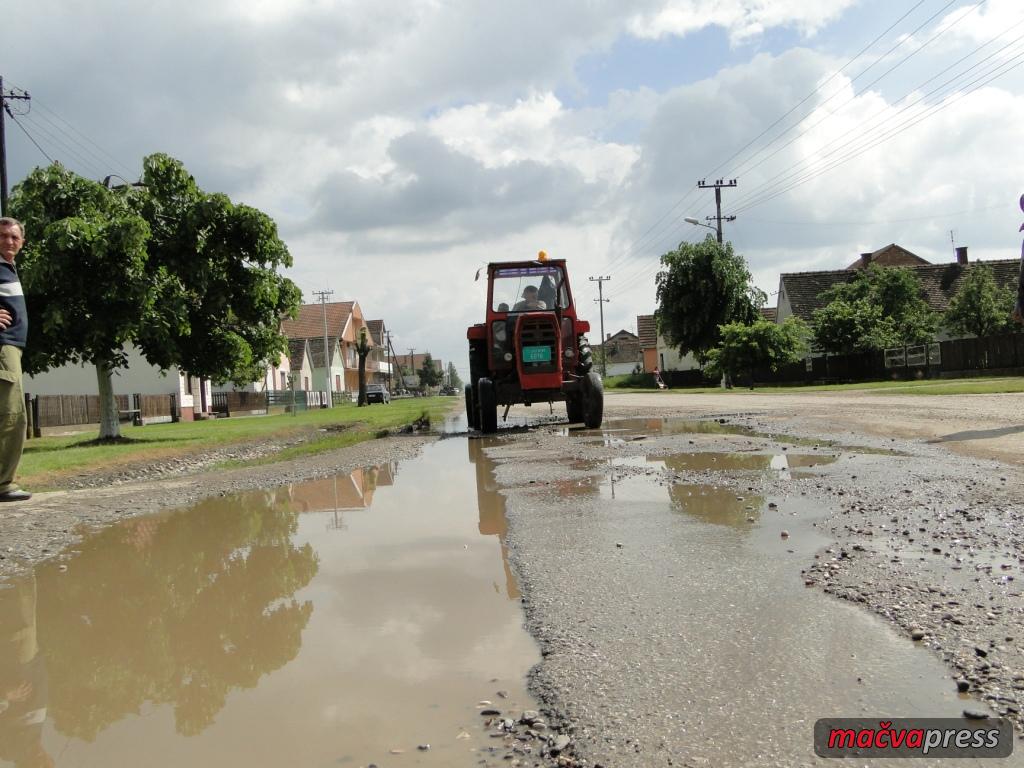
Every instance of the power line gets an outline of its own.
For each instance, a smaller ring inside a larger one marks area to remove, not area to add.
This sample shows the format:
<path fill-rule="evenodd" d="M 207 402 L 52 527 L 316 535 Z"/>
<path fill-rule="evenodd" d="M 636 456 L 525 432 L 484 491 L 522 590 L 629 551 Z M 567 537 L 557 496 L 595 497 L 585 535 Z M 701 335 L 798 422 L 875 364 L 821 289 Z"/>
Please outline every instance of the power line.
<path fill-rule="evenodd" d="M 24 132 L 26 136 L 46 158 L 51 163 L 56 162 L 38 143 L 15 116 L 11 112 L 7 112 L 9 118 Z"/>
<path fill-rule="evenodd" d="M 1024 64 L 1024 51 L 1009 61 L 997 66 L 1003 67 L 1002 71 L 991 74 L 991 71 L 977 78 L 968 85 L 978 84 L 968 90 L 962 91 L 943 103 L 931 107 L 918 116 L 909 118 L 887 132 L 882 134 L 865 146 L 861 146 L 821 168 L 810 172 L 775 191 L 768 191 L 762 198 L 751 200 L 737 211 L 741 212 L 769 201 L 838 167 L 903 133 L 923 121 L 946 109 L 958 101 Z M 1014 63 L 1014 59 L 1019 59 Z"/>
<path fill-rule="evenodd" d="M 99 163 L 101 167 L 114 167 L 127 177 L 131 177 L 135 175 L 128 165 L 123 164 L 120 159 L 116 158 L 88 135 L 48 106 L 46 102 L 40 100 L 37 96 L 33 96 L 32 103 L 34 108 L 41 110 L 43 114 L 36 114 L 38 118 L 46 121 L 52 125 L 54 129 L 68 136 L 72 141 L 88 151 L 86 144 L 91 145 L 97 152 L 90 152 Z M 81 137 L 85 144 L 73 138 L 71 132 Z"/>
<path fill-rule="evenodd" d="M 75 165 L 86 171 L 86 175 L 102 177 L 105 173 L 105 167 L 83 157 L 71 146 L 29 115 L 24 115 L 27 121 L 37 133 L 44 137 L 49 144 L 58 147 L 69 161 L 67 165 Z"/>
<path fill-rule="evenodd" d="M 975 5 L 953 22 L 940 31 L 920 46 L 840 104 L 833 110 L 808 126 L 795 136 L 752 165 L 747 166 L 756 154 L 745 162 L 730 175 L 739 176 L 743 171 L 749 172 L 754 170 L 808 134 L 811 130 L 832 117 L 845 106 L 851 103 L 918 53 L 985 3 L 988 0 L 980 0 Z M 922 28 L 957 0 L 950 0 L 950 2 L 911 33 L 911 36 Z M 842 92 L 838 91 L 818 107 L 822 108 Z M 785 132 L 764 147 L 764 151 L 785 134 Z M 883 55 L 886 56 L 901 45 L 903 41 Z M 857 77 L 850 81 L 855 82 Z M 790 128 L 795 128 L 799 123 Z"/>
<path fill-rule="evenodd" d="M 920 0 L 912 7 L 869 43 L 839 69 L 835 71 L 825 80 L 785 113 L 731 156 L 704 176 L 712 176 L 722 169 L 754 144 L 819 92 L 855 62 L 927 0 Z M 861 75 L 868 70 L 863 70 Z"/>
<path fill-rule="evenodd" d="M 830 82 L 836 78 L 923 4 L 926 0 L 919 0 L 915 4 L 852 58 L 809 93 L 799 102 L 721 164 L 704 176 L 712 176 L 734 159 L 739 156 L 821 90 Z M 687 201 L 695 193 L 693 189 L 681 198 L 620 255 L 611 261 L 606 268 L 610 270 L 628 261 L 629 257 L 638 250 L 652 232 Z M 883 58 L 905 42 L 908 36 L 856 76 L 861 77 Z M 781 133 L 766 146 L 752 155 L 750 160 L 799 124 L 798 122 Z M 950 0 L 938 13 L 934 14 L 915 30 L 911 35 L 928 23 L 957 0 Z M 685 216 L 685 211 L 668 224 L 669 231 L 674 231 L 673 226 Z M 662 226 L 657 237 L 662 236 L 665 230 Z"/>
<path fill-rule="evenodd" d="M 893 115 L 887 115 L 887 107 L 877 111 L 866 120 L 852 127 L 839 136 L 824 144 L 795 166 L 786 171 L 781 171 L 757 187 L 753 191 L 742 196 L 736 205 L 741 208 L 771 188 L 803 173 L 816 163 L 849 147 L 844 145 L 817 158 L 813 156 L 839 143 L 852 133 L 860 134 L 859 142 L 867 138 L 866 130 L 881 120 L 891 120 L 931 97 L 943 91 L 950 85 L 1023 40 L 1022 35 L 941 84 L 900 109 Z M 901 99 L 917 91 L 958 65 L 975 55 L 1000 37 L 1024 23 L 1024 19 L 971 52 L 909 91 Z M 1003 65 L 999 63 L 995 68 Z"/>

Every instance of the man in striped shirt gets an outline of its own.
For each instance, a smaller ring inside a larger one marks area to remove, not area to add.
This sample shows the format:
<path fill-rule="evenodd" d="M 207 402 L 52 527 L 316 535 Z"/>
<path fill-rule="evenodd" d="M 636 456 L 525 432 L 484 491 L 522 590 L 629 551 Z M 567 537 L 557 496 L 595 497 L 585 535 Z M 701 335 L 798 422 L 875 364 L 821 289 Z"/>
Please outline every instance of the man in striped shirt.
<path fill-rule="evenodd" d="M 14 262 L 24 243 L 24 228 L 16 219 L 4 217 L 0 219 L 0 502 L 25 501 L 32 495 L 20 489 L 13 481 L 21 459 L 27 424 L 22 382 L 21 356 L 26 343 L 28 322 L 25 300 Z"/>

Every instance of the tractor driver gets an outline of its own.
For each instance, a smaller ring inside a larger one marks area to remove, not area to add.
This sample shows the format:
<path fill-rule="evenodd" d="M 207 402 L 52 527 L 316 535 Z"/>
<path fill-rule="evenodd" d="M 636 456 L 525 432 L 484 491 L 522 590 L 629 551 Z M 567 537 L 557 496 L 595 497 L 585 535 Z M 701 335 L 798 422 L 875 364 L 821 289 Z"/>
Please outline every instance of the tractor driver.
<path fill-rule="evenodd" d="M 538 288 L 533 285 L 528 285 L 524 290 L 522 296 L 522 300 L 516 303 L 513 308 L 513 311 L 545 310 L 547 308 L 545 302 L 539 300 L 539 295 Z"/>

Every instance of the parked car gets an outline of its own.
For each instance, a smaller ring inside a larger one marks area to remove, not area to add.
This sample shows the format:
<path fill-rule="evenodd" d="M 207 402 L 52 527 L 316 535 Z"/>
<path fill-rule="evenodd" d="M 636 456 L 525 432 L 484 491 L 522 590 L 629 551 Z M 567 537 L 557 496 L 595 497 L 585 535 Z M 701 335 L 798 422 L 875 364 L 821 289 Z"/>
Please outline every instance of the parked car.
<path fill-rule="evenodd" d="M 387 388 L 380 384 L 367 384 L 366 389 L 367 404 L 375 402 L 385 404 L 390 403 L 391 398 Z"/>

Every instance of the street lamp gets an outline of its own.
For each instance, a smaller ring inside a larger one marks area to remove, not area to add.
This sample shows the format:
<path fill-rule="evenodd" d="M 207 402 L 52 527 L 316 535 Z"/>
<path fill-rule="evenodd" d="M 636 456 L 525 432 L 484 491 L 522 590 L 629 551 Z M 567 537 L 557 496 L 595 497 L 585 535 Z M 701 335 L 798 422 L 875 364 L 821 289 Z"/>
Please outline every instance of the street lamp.
<path fill-rule="evenodd" d="M 716 228 L 699 221 L 698 219 L 691 217 L 685 217 L 684 221 L 692 225 L 705 227 L 717 233 L 718 230 Z"/>

